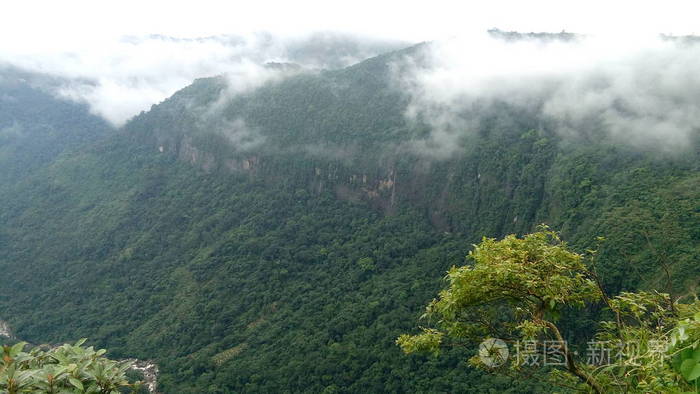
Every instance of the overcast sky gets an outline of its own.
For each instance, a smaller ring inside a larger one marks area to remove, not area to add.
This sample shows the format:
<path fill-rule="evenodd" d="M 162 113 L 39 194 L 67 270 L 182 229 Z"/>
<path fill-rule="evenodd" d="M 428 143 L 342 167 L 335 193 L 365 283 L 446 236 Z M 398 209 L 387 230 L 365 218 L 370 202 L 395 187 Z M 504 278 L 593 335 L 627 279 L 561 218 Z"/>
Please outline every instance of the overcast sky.
<path fill-rule="evenodd" d="M 178 36 L 201 36 L 218 34 L 245 33 L 264 30 L 284 34 L 300 34 L 315 30 L 331 30 L 358 33 L 374 37 L 395 38 L 412 41 L 422 41 L 494 27 L 523 31 L 566 31 L 589 33 L 617 32 L 624 30 L 632 32 L 685 34 L 700 33 L 697 17 L 700 6 L 697 1 L 591 0 L 584 1 L 548 0 L 531 1 L 503 0 L 477 1 L 400 1 L 358 0 L 352 1 L 312 0 L 277 1 L 269 0 L 237 1 L 200 0 L 196 1 L 152 0 L 46 0 L 9 0 L 4 2 L 0 16 L 1 47 L 13 46 L 32 51 L 65 47 L 69 49 L 94 43 L 108 36 L 157 33 Z"/>

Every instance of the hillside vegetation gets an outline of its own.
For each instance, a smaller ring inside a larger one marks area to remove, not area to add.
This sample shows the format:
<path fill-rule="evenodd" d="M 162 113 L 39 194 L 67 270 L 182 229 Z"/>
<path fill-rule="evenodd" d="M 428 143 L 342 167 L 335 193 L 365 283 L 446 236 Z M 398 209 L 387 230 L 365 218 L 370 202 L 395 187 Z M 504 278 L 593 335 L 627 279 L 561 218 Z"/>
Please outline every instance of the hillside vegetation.
<path fill-rule="evenodd" d="M 438 359 L 426 356 L 405 357 L 393 343 L 397 336 L 412 329 L 426 304 L 442 286 L 441 278 L 450 266 L 463 264 L 472 244 L 483 238 L 527 233 L 543 222 L 558 230 L 576 251 L 589 248 L 598 235 L 607 237 L 599 252 L 601 278 L 611 295 L 626 290 L 658 288 L 679 296 L 690 291 L 700 276 L 700 203 L 699 138 L 688 151 L 671 153 L 643 151 L 604 139 L 564 140 L 535 113 L 499 103 L 479 110 L 477 131 L 464 134 L 457 153 L 446 158 L 420 154 L 411 147 L 430 131 L 426 123 L 406 120 L 407 96 L 391 82 L 395 61 L 418 50 L 411 47 L 335 71 L 297 73 L 242 94 L 231 95 L 225 77 L 200 79 L 113 133 L 91 135 L 89 143 L 73 146 L 36 164 L 37 170 L 0 184 L 0 269 L 6 279 L 0 289 L 0 311 L 19 337 L 35 343 L 70 341 L 82 337 L 110 350 L 110 358 L 132 357 L 157 360 L 161 373 L 159 385 L 165 393 L 238 392 L 548 392 L 552 389 L 539 379 L 521 380 L 490 376 L 466 366 L 472 352 L 454 348 Z M 580 311 L 565 329 L 565 337 L 585 343 L 600 314 L 599 306 Z M 74 119 L 76 139 L 84 138 L 78 130 L 99 130 L 93 119 Z M 19 157 L 30 158 L 20 145 L 0 145 Z"/>

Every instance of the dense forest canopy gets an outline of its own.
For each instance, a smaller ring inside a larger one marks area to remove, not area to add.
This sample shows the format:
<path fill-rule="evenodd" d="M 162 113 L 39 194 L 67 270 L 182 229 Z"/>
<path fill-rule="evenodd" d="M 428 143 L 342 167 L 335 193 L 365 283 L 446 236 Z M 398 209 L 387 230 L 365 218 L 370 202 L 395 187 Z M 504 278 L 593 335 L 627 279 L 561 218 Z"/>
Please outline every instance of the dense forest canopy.
<path fill-rule="evenodd" d="M 450 53 L 454 47 L 421 44 L 334 70 L 273 67 L 274 76 L 255 86 L 242 88 L 228 75 L 199 79 L 116 130 L 74 102 L 62 100 L 3 71 L 0 99 L 17 106 L 0 106 L 0 268 L 7 279 L 0 290 L 0 316 L 18 337 L 33 343 L 63 343 L 87 337 L 93 345 L 109 349 L 108 357 L 153 360 L 160 366 L 159 387 L 165 393 L 240 392 L 552 392 L 552 386 L 537 373 L 530 379 L 494 376 L 466 365 L 479 346 L 447 349 L 441 357 L 403 355 L 393 341 L 411 329 L 425 306 L 444 285 L 441 279 L 452 265 L 463 265 L 472 244 L 483 238 L 531 233 L 542 222 L 556 229 L 576 254 L 597 247 L 597 269 L 606 293 L 660 290 L 675 299 L 692 295 L 700 277 L 700 136 L 688 111 L 659 118 L 670 92 L 647 92 L 660 107 L 654 112 L 616 85 L 613 74 L 598 75 L 596 90 L 607 99 L 590 105 L 591 113 L 573 113 L 570 92 L 555 80 L 540 101 L 514 101 L 508 91 L 481 98 L 470 97 L 463 89 L 485 87 L 465 85 L 444 95 L 427 95 L 439 80 L 417 70 L 441 70 L 436 55 Z M 606 312 L 598 304 L 564 313 L 560 332 L 571 343 L 586 343 Z M 648 121 L 647 139 L 632 141 L 629 134 L 640 119 Z M 692 108 L 689 93 L 672 97 L 682 109 Z M 629 62 L 622 65 L 640 77 L 647 71 Z M 674 137 L 657 144 L 660 130 L 670 130 Z M 618 106 L 607 112 L 596 112 L 599 105 L 614 102 Z"/>

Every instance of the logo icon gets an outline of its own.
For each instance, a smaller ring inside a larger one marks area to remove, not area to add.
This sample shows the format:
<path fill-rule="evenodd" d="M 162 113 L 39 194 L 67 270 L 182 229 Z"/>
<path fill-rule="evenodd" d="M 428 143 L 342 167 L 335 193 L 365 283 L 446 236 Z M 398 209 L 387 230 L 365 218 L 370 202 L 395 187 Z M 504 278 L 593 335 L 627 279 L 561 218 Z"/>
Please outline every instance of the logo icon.
<path fill-rule="evenodd" d="M 479 345 L 478 355 L 481 362 L 486 366 L 492 368 L 496 368 L 502 366 L 507 361 L 509 354 L 508 346 L 503 340 L 496 338 L 488 338 Z"/>

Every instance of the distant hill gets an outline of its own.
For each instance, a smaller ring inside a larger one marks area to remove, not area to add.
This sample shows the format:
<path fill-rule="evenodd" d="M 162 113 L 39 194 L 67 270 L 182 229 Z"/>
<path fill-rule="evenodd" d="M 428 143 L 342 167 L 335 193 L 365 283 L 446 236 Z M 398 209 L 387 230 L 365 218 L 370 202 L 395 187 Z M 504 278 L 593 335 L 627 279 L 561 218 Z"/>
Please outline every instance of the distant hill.
<path fill-rule="evenodd" d="M 103 119 L 91 114 L 86 104 L 78 104 L 70 100 L 57 98 L 57 90 L 65 81 L 53 76 L 32 73 L 9 67 L 0 67 L 0 169 L 0 183 L 6 184 L 17 180 L 50 163 L 62 152 L 99 140 L 113 130 Z"/>

